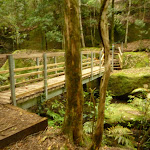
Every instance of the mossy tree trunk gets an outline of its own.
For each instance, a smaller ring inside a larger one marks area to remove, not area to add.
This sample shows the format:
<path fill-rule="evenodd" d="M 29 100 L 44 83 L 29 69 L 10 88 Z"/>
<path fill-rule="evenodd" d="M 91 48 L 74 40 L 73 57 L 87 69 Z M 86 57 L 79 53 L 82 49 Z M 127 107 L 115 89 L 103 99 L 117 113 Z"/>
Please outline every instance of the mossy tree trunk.
<path fill-rule="evenodd" d="M 110 54 L 109 39 L 108 32 L 107 15 L 107 10 L 109 2 L 109 0 L 102 0 L 102 3 L 100 11 L 99 28 L 100 36 L 102 41 L 103 47 L 104 45 L 105 66 L 105 71 L 103 76 L 101 80 L 100 89 L 100 98 L 98 110 L 98 117 L 95 132 L 93 138 L 92 144 L 90 148 L 88 149 L 93 150 L 99 150 L 100 146 L 101 147 L 103 131 L 104 129 L 104 118 L 105 102 L 107 87 L 110 75 Z"/>
<path fill-rule="evenodd" d="M 128 30 L 129 26 L 129 19 L 131 8 L 131 6 L 132 0 L 129 0 L 129 4 L 127 16 L 126 27 L 125 40 L 125 46 L 127 49 L 127 42 L 128 36 L 128 32 L 129 28 Z"/>
<path fill-rule="evenodd" d="M 82 21 L 81 10 L 81 0 L 79 0 L 79 15 L 80 25 L 80 29 L 81 37 L 82 47 L 85 48 L 85 43 L 83 31 Z"/>
<path fill-rule="evenodd" d="M 81 73 L 81 63 L 80 42 L 80 34 L 79 13 L 79 1 L 77 0 L 64 0 L 65 14 L 64 13 L 65 21 L 65 50 L 66 68 L 65 72 L 66 78 L 67 100 L 66 112 L 63 127 L 62 129 L 64 133 L 68 135 L 69 137 L 75 144 L 80 145 L 82 142 L 83 128 L 82 126 L 83 120 L 82 116 L 83 112 L 83 91 Z"/>

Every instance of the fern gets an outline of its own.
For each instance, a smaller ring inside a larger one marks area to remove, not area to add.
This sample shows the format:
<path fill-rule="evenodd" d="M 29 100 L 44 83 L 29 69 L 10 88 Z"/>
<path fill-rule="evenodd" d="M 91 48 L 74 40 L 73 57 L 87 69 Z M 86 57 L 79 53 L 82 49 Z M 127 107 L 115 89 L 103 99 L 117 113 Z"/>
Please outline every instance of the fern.
<path fill-rule="evenodd" d="M 135 145 L 133 141 L 134 140 L 134 136 L 133 138 L 131 130 L 122 126 L 117 125 L 117 126 L 112 127 L 107 130 L 106 133 L 107 136 L 112 138 L 116 140 L 118 143 L 119 144 L 123 145 L 127 147 L 134 148 Z"/>
<path fill-rule="evenodd" d="M 47 114 L 47 115 L 52 118 L 54 119 L 49 119 L 48 123 L 49 123 L 50 126 L 53 126 L 62 125 L 62 123 L 64 119 L 64 117 L 63 117 L 57 113 L 54 112 L 48 109 Z"/>
<path fill-rule="evenodd" d="M 91 121 L 87 121 L 89 122 L 85 122 L 83 126 L 84 131 L 87 133 L 92 133 L 93 131 L 93 122 Z"/>

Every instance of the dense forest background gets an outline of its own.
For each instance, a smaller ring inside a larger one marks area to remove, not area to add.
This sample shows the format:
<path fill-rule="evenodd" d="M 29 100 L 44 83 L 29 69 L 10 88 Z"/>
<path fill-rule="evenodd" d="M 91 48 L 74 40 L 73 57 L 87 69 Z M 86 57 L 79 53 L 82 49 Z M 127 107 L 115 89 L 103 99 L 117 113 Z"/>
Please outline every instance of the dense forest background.
<path fill-rule="evenodd" d="M 64 32 L 63 28 L 64 24 L 63 9 L 63 0 L 0 0 L 0 53 L 9 53 L 14 50 L 19 49 L 34 49 L 38 50 L 59 49 L 64 49 Z M 120 43 L 125 42 L 125 37 L 128 36 L 128 42 L 145 39 L 149 39 L 150 31 L 150 4 L 149 0 L 115 0 L 113 5 L 113 0 L 109 5 L 108 12 L 109 26 L 109 30 L 110 34 L 114 27 L 114 37 L 115 43 Z M 81 0 L 80 12 L 81 21 L 81 25 L 83 29 L 83 36 L 85 43 L 85 47 L 99 47 L 99 42 L 100 40 L 98 31 L 98 27 L 99 13 L 100 5 L 99 0 Z M 128 28 L 128 33 L 126 36 L 126 30 Z M 82 48 L 84 45 L 82 41 Z"/>

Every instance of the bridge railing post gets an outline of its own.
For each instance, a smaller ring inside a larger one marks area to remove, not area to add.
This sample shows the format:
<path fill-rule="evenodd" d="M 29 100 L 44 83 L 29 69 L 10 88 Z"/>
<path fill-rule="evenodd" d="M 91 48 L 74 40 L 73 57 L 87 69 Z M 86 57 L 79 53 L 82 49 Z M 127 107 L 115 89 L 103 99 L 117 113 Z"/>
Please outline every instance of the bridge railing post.
<path fill-rule="evenodd" d="M 87 60 L 89 58 L 89 54 L 87 52 Z M 88 63 L 88 60 L 87 61 Z M 88 64 L 87 65 L 88 67 Z"/>
<path fill-rule="evenodd" d="M 45 52 L 43 55 L 43 62 L 44 68 L 43 66 L 44 70 L 44 88 L 45 100 L 47 100 L 48 91 L 47 90 L 47 56 Z"/>
<path fill-rule="evenodd" d="M 112 44 L 112 72 L 114 69 L 114 44 Z"/>
<path fill-rule="evenodd" d="M 57 58 L 58 57 L 54 56 L 54 61 L 55 65 L 57 62 Z M 56 69 L 55 74 L 57 74 L 57 70 Z M 57 67 L 56 65 L 55 68 Z"/>
<path fill-rule="evenodd" d="M 39 58 L 37 56 L 36 61 L 36 65 L 39 66 Z M 37 77 L 39 78 L 40 76 L 38 73 Z M 39 68 L 36 70 L 39 71 Z"/>
<path fill-rule="evenodd" d="M 15 89 L 15 84 L 14 71 L 14 60 L 13 55 L 8 55 L 9 67 L 9 72 L 10 82 L 11 96 L 12 101 L 14 106 L 17 106 L 16 100 Z"/>
<path fill-rule="evenodd" d="M 91 52 L 91 80 L 93 80 L 93 52 Z"/>

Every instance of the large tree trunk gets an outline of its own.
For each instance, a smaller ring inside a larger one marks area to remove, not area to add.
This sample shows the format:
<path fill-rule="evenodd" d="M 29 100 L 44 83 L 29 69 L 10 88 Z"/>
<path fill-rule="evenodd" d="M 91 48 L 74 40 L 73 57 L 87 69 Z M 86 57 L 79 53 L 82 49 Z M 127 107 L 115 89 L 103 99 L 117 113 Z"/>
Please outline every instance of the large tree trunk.
<path fill-rule="evenodd" d="M 104 126 L 104 118 L 105 102 L 107 87 L 109 79 L 110 73 L 110 55 L 109 38 L 108 33 L 107 16 L 107 10 L 109 2 L 109 0 L 102 0 L 102 3 L 100 11 L 100 18 L 99 29 L 102 42 L 103 46 L 104 46 L 105 64 L 105 71 L 103 76 L 101 80 L 100 89 L 100 98 L 98 112 L 98 116 L 97 123 L 94 135 L 92 144 L 90 148 L 90 150 L 98 150 L 100 147 L 102 142 L 102 138 Z"/>
<path fill-rule="evenodd" d="M 81 10 L 81 0 L 79 0 L 79 13 L 80 27 L 81 39 L 82 43 L 82 47 L 85 48 L 85 43 L 83 31 L 82 21 Z"/>
<path fill-rule="evenodd" d="M 127 17 L 126 27 L 125 40 L 125 46 L 127 49 L 127 43 L 128 33 L 129 19 L 131 7 L 131 0 L 129 0 L 129 5 Z"/>
<path fill-rule="evenodd" d="M 81 73 L 81 63 L 80 42 L 80 34 L 79 13 L 79 5 L 78 0 L 64 0 L 65 4 L 64 6 L 65 8 L 65 12 L 64 17 L 65 15 L 65 51 L 66 57 L 65 55 L 66 61 L 66 78 L 67 98 L 67 104 L 65 117 L 63 127 L 63 132 L 68 135 L 71 140 L 73 140 L 74 143 L 78 145 L 82 143 L 83 128 L 82 126 L 83 120 L 82 116 L 83 112 L 83 91 Z"/>

